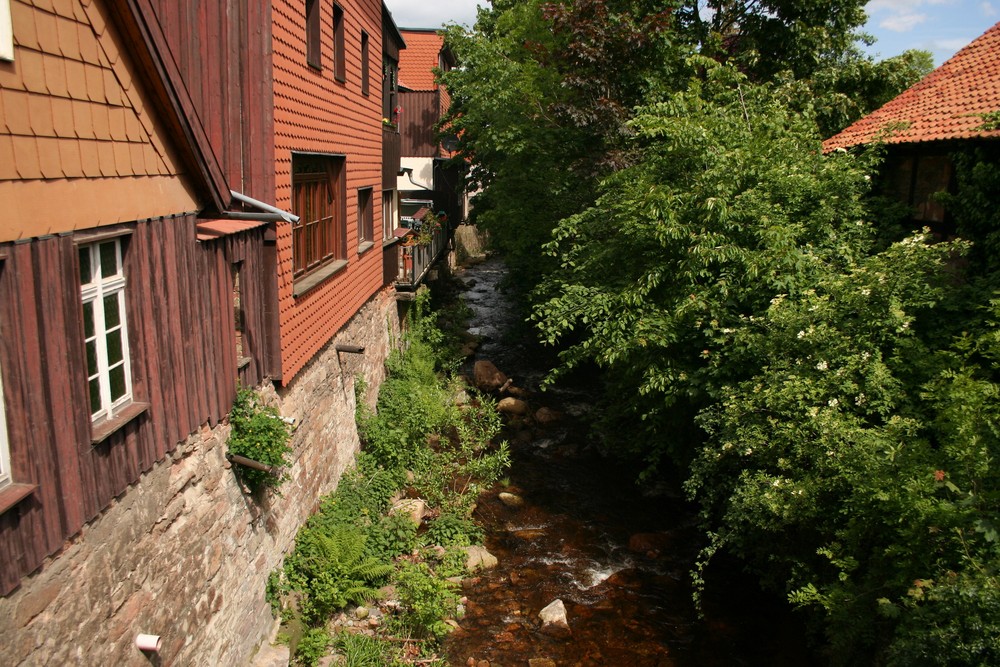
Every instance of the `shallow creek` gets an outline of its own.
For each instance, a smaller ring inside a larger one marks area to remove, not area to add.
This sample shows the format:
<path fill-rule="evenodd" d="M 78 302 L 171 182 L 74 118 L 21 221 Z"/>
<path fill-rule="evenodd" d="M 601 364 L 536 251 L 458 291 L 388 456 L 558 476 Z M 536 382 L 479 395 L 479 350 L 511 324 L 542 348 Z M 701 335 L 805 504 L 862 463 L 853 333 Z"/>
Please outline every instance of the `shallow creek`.
<path fill-rule="evenodd" d="M 500 261 L 492 259 L 459 274 L 466 287 L 462 295 L 474 314 L 469 331 L 484 338 L 475 358 L 491 360 L 527 392 L 532 410 L 547 406 L 563 415 L 551 425 L 523 424 L 509 430 L 513 461 L 507 486 L 481 496 L 476 515 L 486 528 L 486 546 L 499 560 L 498 566 L 465 583 L 466 615 L 444 645 L 453 665 L 528 666 L 531 659 L 548 659 L 558 667 L 607 665 L 615 667 L 768 665 L 773 667 L 822 664 L 804 646 L 804 631 L 782 602 L 762 594 L 734 563 L 721 563 L 709 571 L 703 618 L 693 607 L 689 573 L 700 545 L 693 508 L 675 493 L 644 494 L 635 484 L 636 472 L 601 456 L 590 440 L 583 417 L 592 409 L 585 389 L 560 388 L 542 393 L 536 390 L 546 368 L 533 367 L 533 355 L 505 333 L 511 328 L 511 308 L 497 287 L 506 270 Z M 564 601 L 572 636 L 560 639 L 541 634 L 538 612 L 555 599 Z M 516 493 L 525 503 L 511 509 L 497 498 L 500 491 Z"/>

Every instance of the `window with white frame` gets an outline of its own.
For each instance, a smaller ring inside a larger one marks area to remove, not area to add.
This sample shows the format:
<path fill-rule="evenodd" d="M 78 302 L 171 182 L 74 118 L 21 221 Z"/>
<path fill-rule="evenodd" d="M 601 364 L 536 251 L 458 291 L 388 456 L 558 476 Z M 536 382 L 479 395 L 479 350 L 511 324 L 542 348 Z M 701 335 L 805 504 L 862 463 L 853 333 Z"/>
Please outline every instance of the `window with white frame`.
<path fill-rule="evenodd" d="M 382 204 L 383 244 L 393 239 L 393 231 L 399 226 L 398 222 L 396 190 L 384 190 Z"/>
<path fill-rule="evenodd" d="M 2 373 L 0 373 L 0 489 L 4 488 L 12 482 L 10 463 L 9 448 L 7 434 L 2 381 Z"/>
<path fill-rule="evenodd" d="M 132 387 L 126 324 L 125 299 L 126 281 L 123 268 L 121 239 L 113 239 L 79 247 L 80 278 L 89 391 L 92 420 L 98 421 L 112 418 L 117 410 L 131 402 Z"/>

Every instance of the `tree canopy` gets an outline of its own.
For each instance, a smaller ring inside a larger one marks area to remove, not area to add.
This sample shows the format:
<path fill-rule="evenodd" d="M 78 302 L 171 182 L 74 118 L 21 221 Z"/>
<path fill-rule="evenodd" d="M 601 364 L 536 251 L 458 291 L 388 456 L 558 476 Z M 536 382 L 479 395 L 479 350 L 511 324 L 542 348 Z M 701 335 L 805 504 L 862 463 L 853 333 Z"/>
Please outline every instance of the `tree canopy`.
<path fill-rule="evenodd" d="M 930 69 L 929 54 L 914 51 L 877 63 L 858 50 L 865 2 L 850 0 L 655 3 L 638 0 L 497 0 L 470 33 L 453 26 L 447 35 L 462 64 L 444 77 L 454 97 L 449 121 L 458 131 L 477 194 L 475 217 L 506 255 L 540 338 L 560 351 L 558 373 L 583 366 L 599 369 L 607 390 L 601 418 L 620 449 L 645 461 L 647 476 L 674 476 L 700 508 L 705 539 L 700 568 L 720 549 L 737 556 L 767 585 L 808 611 L 828 640 L 832 664 L 975 665 L 1000 663 L 1000 532 L 1000 477 L 1000 304 L 993 202 L 1000 193 L 1000 158 L 987 152 L 956 159 L 958 191 L 943 198 L 963 238 L 942 242 L 925 231 L 905 229 L 871 189 L 882 151 L 822 154 L 821 139 L 896 95 Z"/>

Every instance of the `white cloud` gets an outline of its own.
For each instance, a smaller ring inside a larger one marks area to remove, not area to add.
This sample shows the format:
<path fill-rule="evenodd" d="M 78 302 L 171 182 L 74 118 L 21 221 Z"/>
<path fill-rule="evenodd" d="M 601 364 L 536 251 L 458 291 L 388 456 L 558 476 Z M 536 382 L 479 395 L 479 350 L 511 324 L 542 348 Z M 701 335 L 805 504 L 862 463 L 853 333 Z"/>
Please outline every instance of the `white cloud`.
<path fill-rule="evenodd" d="M 924 22 L 927 18 L 926 14 L 897 14 L 899 15 L 890 16 L 882 20 L 879 25 L 884 28 L 896 32 L 908 32 L 918 25 Z"/>
<path fill-rule="evenodd" d="M 981 2 L 980 6 L 984 16 L 992 17 L 997 15 L 997 10 L 991 2 Z"/>

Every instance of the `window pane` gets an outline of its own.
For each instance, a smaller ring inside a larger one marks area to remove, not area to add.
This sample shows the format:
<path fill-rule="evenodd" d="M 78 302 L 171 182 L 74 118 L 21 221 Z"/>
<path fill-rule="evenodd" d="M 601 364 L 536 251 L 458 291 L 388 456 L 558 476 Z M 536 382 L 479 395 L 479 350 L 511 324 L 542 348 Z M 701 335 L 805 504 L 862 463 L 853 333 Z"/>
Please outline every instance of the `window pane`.
<path fill-rule="evenodd" d="M 80 279 L 81 286 L 91 283 L 92 279 L 92 271 L 90 247 L 84 247 L 79 249 Z"/>
<path fill-rule="evenodd" d="M 89 385 L 91 412 L 92 414 L 101 410 L 102 406 L 100 391 L 100 383 L 99 378 L 90 379 Z"/>
<path fill-rule="evenodd" d="M 101 271 L 102 277 L 107 278 L 117 275 L 118 271 L 117 254 L 116 249 L 117 241 L 100 244 L 100 253 Z"/>
<path fill-rule="evenodd" d="M 110 329 L 119 326 L 120 322 L 119 298 L 119 294 L 113 294 L 104 298 L 104 303 L 105 329 Z"/>
<path fill-rule="evenodd" d="M 83 310 L 85 334 L 85 338 L 89 338 L 93 337 L 95 333 L 94 318 L 94 305 L 92 301 L 88 301 L 83 304 Z"/>
<path fill-rule="evenodd" d="M 113 365 L 119 363 L 123 358 L 122 335 L 121 329 L 116 329 L 108 334 L 106 339 L 107 343 L 108 364 Z"/>
<path fill-rule="evenodd" d="M 120 365 L 111 369 L 109 374 L 110 376 L 111 400 L 115 401 L 125 395 L 126 389 L 125 374 L 124 365 Z"/>
<path fill-rule="evenodd" d="M 98 361 L 97 344 L 96 340 L 92 340 L 86 343 L 86 352 L 88 371 L 88 376 L 95 376 L 98 372 Z"/>

